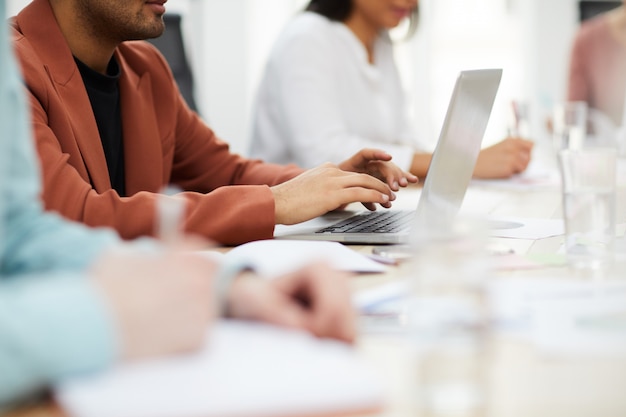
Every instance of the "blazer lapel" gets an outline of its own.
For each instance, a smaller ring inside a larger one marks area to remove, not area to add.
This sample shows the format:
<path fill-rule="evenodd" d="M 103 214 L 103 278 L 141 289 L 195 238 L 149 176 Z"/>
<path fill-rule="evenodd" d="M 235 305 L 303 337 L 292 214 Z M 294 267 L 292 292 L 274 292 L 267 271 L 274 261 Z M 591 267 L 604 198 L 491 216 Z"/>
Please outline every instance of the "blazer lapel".
<path fill-rule="evenodd" d="M 80 73 L 77 71 L 67 84 L 56 84 L 56 89 L 61 99 L 68 111 L 67 116 L 73 129 L 76 142 L 79 148 L 85 166 L 88 172 L 88 177 L 96 191 L 100 193 L 111 189 L 109 173 L 95 117 Z"/>
<path fill-rule="evenodd" d="M 136 75 L 119 54 L 116 54 L 122 73 L 120 80 L 120 89 L 121 109 L 123 124 L 124 148 L 126 183 L 126 191 L 129 196 L 141 191 L 159 192 L 167 180 L 163 174 L 163 157 L 161 139 L 153 104 L 150 75 L 148 72 Z"/>
<path fill-rule="evenodd" d="M 53 13 L 47 0 L 35 0 L 16 17 L 17 21 L 23 32 L 37 51 L 64 108 L 66 118 L 74 133 L 74 139 L 80 151 L 81 162 L 79 158 L 71 156 L 70 160 L 73 165 L 86 181 L 90 181 L 96 191 L 103 192 L 111 188 L 106 161 L 93 111 L 81 76 L 75 63 L 71 52 L 57 24 Z"/>

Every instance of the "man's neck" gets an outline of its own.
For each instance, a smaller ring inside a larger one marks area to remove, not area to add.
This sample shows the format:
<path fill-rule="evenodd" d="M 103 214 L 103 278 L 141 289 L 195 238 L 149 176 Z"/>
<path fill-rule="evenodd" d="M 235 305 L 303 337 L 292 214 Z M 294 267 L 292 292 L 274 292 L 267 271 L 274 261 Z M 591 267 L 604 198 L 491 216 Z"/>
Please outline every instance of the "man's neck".
<path fill-rule="evenodd" d="M 73 9 L 72 2 L 68 1 L 64 1 L 50 0 L 51 6 L 62 33 L 73 55 L 86 65 L 95 71 L 106 74 L 107 67 L 115 50 L 119 43 L 107 40 L 98 36 L 88 27 L 86 27 L 85 22 L 78 17 Z"/>

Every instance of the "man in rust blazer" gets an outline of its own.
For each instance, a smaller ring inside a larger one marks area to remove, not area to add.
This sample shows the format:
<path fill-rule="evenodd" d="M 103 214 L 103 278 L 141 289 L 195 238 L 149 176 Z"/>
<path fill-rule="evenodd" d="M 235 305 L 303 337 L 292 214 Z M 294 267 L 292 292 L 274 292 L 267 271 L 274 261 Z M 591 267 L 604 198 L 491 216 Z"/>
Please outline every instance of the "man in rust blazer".
<path fill-rule="evenodd" d="M 44 185 L 43 197 L 46 208 L 92 226 L 111 226 L 127 239 L 155 233 L 155 209 L 159 193 L 165 186 L 173 184 L 182 189 L 186 204 L 185 231 L 202 235 L 223 244 L 235 244 L 272 237 L 275 224 L 292 224 L 307 220 L 352 202 L 362 201 L 371 210 L 376 203 L 389 208 L 396 189 L 418 179 L 391 163 L 389 155 L 379 150 L 365 149 L 338 166 L 327 164 L 304 172 L 296 166 L 278 166 L 244 158 L 230 152 L 228 146 L 187 107 L 162 56 L 146 42 L 135 41 L 159 36 L 163 31 L 164 0 L 34 0 L 13 19 L 13 40 L 22 68 L 29 96 L 36 142 L 42 165 Z"/>

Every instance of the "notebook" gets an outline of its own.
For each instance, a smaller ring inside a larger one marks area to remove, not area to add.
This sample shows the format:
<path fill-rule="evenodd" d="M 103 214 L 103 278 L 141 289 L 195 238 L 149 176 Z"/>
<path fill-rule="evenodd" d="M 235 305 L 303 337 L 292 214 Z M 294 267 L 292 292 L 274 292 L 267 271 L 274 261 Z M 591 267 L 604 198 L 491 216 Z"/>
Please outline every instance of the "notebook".
<path fill-rule="evenodd" d="M 480 69 L 459 72 L 436 147 L 416 210 L 406 210 L 380 209 L 374 212 L 366 211 L 358 213 L 331 213 L 320 218 L 294 225 L 277 227 L 274 238 L 287 239 L 328 240 L 346 243 L 363 244 L 395 244 L 408 242 L 412 228 L 417 228 L 421 224 L 444 224 L 450 221 L 457 213 L 462 203 L 472 175 L 502 75 L 502 69 Z"/>
<path fill-rule="evenodd" d="M 320 339 L 300 330 L 289 329 L 263 323 L 234 320 L 220 320 L 207 332 L 205 346 L 198 351 L 122 364 L 100 374 L 77 376 L 63 381 L 54 387 L 54 397 L 68 417 L 215 417 L 338 416 L 375 415 L 381 412 L 387 400 L 387 394 L 376 367 L 363 359 L 352 346 L 330 339 Z"/>

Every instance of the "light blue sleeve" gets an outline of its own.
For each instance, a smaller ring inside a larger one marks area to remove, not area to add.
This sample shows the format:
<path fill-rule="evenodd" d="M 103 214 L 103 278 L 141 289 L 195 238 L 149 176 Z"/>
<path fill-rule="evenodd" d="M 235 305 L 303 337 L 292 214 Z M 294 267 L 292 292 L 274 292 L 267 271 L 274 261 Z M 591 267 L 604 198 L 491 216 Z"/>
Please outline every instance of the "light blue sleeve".
<path fill-rule="evenodd" d="M 66 376 L 98 371 L 110 366 L 116 359 L 119 349 L 113 322 L 100 296 L 91 282 L 83 277 L 64 274 L 47 276 L 45 280 L 38 276 L 22 277 L 4 281 L 0 287 L 0 409 L 33 394 Z"/>
<path fill-rule="evenodd" d="M 23 90 L 16 64 L 10 51 L 5 15 L 5 0 L 0 0 L 0 78 L 0 407 L 34 392 L 66 375 L 97 370 L 109 366 L 118 354 L 117 339 L 111 316 L 92 283 L 84 274 L 85 268 L 107 248 L 120 243 L 116 235 L 108 231 L 96 231 L 64 220 L 53 214 L 45 213 L 39 200 L 40 190 L 39 173 Z"/>
<path fill-rule="evenodd" d="M 0 134 L 0 212 L 3 226 L 0 253 L 0 274 L 31 273 L 39 271 L 82 269 L 89 264 L 108 247 L 120 243 L 114 231 L 105 230 L 95 231 L 84 226 L 66 221 L 51 213 L 43 213 L 42 205 L 40 201 L 40 176 L 23 90 L 16 64 L 6 46 L 6 27 L 2 27 L 2 33 L 5 54 L 0 58 L 0 87 L 0 124 L 2 128 Z"/>

